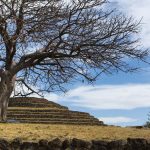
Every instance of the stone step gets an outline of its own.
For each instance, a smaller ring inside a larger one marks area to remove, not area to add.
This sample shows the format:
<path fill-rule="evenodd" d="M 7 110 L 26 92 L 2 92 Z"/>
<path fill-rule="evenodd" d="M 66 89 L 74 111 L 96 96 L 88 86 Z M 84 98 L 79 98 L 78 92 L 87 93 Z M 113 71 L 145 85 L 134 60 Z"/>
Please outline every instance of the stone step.
<path fill-rule="evenodd" d="M 49 101 L 43 98 L 27 97 L 17 97 L 15 98 L 10 98 L 9 105 L 9 107 L 55 107 L 65 109 L 69 109 L 66 107 L 51 101 Z"/>
<path fill-rule="evenodd" d="M 17 107 L 57 107 L 55 105 L 47 103 L 48 104 L 44 103 L 13 103 L 12 102 L 11 107 L 19 106 Z M 66 107 L 59 107 L 62 108 L 68 108 Z"/>
<path fill-rule="evenodd" d="M 89 113 L 75 111 L 71 111 L 60 109 L 42 109 L 44 110 L 40 109 L 34 109 L 36 110 L 30 109 L 8 109 L 8 113 L 13 114 L 13 113 L 22 114 L 31 113 L 29 114 L 34 113 L 44 113 L 42 112 L 47 113 L 53 113 L 51 114 L 58 113 L 73 114 L 75 114 L 89 115 Z"/>
<path fill-rule="evenodd" d="M 56 110 L 69 111 L 68 109 L 61 108 L 55 107 L 49 108 L 51 107 L 43 107 L 45 108 L 37 107 L 8 107 L 8 110 L 13 110 L 11 111 L 20 110 Z"/>
<path fill-rule="evenodd" d="M 36 121 L 60 121 L 73 122 L 71 121 L 80 122 L 85 122 L 83 121 L 88 122 L 88 121 L 91 122 L 95 122 L 99 121 L 95 118 L 80 118 L 82 119 L 76 118 L 78 119 L 72 118 L 16 118 L 8 117 L 8 120 L 21 120 Z"/>
<path fill-rule="evenodd" d="M 33 115 L 38 116 L 71 116 L 84 117 L 88 117 L 91 115 L 87 114 L 74 113 L 66 112 L 68 113 L 61 112 L 63 113 L 57 112 L 43 113 L 45 112 L 40 113 L 36 112 L 38 113 L 27 113 L 23 112 L 23 113 L 18 112 L 12 113 L 14 112 L 8 112 L 7 115 L 9 116 L 13 116 L 11 115 L 15 116 L 19 116 L 17 115 L 24 116 L 35 116 Z M 92 115 L 91 117 L 93 117 Z"/>
<path fill-rule="evenodd" d="M 79 119 L 82 118 L 80 119 L 85 118 L 93 118 L 93 116 L 87 115 L 80 115 L 72 114 L 74 115 L 68 114 L 8 114 L 7 117 L 11 118 L 15 118 L 13 117 L 18 118 L 42 118 L 40 117 L 45 118 L 75 118 Z"/>
<path fill-rule="evenodd" d="M 23 120 L 18 121 L 21 123 L 25 123 L 38 124 L 59 124 L 74 125 L 103 125 L 103 122 L 99 121 L 101 122 L 90 122 L 92 121 L 88 122 L 75 122 L 71 121 L 73 122 L 59 121 L 35 121 Z"/>
<path fill-rule="evenodd" d="M 18 119 L 8 118 L 8 120 L 12 122 L 25 123 L 47 123 L 51 124 L 55 123 L 66 124 L 90 124 L 88 125 L 92 124 L 95 125 L 93 124 L 102 125 L 103 123 L 103 122 L 95 120 L 89 120 L 91 119 L 87 120 L 77 120 L 71 119 L 73 120 L 66 119 L 68 120 L 60 119 L 62 120 L 58 119 L 53 120 L 55 119 L 52 120 L 51 118 L 51 120 L 47 119 L 37 119 L 39 120 L 35 119 L 30 119 L 26 118 L 28 119 L 21 118 L 23 119 Z"/>

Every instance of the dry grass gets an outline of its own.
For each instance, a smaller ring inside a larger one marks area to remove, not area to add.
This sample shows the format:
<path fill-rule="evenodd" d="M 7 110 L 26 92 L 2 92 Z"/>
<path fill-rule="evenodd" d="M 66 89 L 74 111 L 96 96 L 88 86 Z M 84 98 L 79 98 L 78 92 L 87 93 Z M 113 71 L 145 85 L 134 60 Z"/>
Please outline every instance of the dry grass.
<path fill-rule="evenodd" d="M 128 137 L 133 138 L 143 138 L 150 139 L 150 130 L 146 129 L 137 129 L 129 128 L 113 127 L 93 126 L 89 126 L 69 125 L 54 125 L 34 124 L 9 124 L 1 123 L 0 126 L 0 138 L 4 138 L 8 140 L 11 140 L 18 137 L 22 139 L 24 141 L 37 141 L 40 139 L 44 139 L 51 140 L 54 138 L 58 137 L 62 139 L 64 139 L 69 138 L 67 139 L 77 138 L 87 140 L 93 140 L 91 139 L 100 140 L 110 140 L 123 139 L 127 139 Z"/>

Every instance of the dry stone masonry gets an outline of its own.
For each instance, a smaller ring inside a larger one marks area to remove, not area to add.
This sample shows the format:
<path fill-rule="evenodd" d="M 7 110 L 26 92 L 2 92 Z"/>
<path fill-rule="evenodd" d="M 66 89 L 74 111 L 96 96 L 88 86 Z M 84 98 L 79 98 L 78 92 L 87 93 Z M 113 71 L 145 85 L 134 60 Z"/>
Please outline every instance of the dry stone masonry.
<path fill-rule="evenodd" d="M 113 141 L 109 141 L 111 142 L 105 141 L 86 141 L 78 139 L 67 140 L 62 141 L 58 138 L 57 138 L 50 141 L 45 140 L 41 140 L 38 142 L 23 142 L 19 139 L 14 139 L 13 141 L 9 142 L 3 139 L 0 139 L 0 150 L 150 150 L 150 142 L 144 139 L 132 139 Z"/>
<path fill-rule="evenodd" d="M 94 117 L 89 114 L 84 112 L 72 111 L 67 108 L 67 107 L 59 105 L 59 104 L 52 102 L 42 98 L 27 98 L 19 97 L 17 98 L 11 98 L 10 101 L 8 109 L 8 113 L 7 117 L 9 122 L 31 123 L 35 123 L 54 124 L 71 124 L 90 125 L 103 125 L 103 122 Z"/>

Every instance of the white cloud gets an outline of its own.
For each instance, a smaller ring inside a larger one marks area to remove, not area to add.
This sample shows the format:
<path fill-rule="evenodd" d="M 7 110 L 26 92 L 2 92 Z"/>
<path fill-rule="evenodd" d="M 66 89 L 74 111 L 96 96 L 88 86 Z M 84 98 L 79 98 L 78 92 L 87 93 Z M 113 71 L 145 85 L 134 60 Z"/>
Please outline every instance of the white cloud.
<path fill-rule="evenodd" d="M 50 100 L 52 100 L 63 103 L 65 102 L 65 105 L 68 105 L 81 107 L 93 109 L 131 109 L 143 107 L 150 107 L 150 84 L 127 84 L 123 85 L 110 85 L 90 86 L 82 86 L 71 90 L 67 92 L 65 96 L 61 95 L 59 96 L 55 94 L 47 94 L 46 97 Z"/>
<path fill-rule="evenodd" d="M 60 97 L 56 94 L 54 93 L 49 93 L 51 94 L 47 93 L 43 95 L 45 96 L 44 97 L 49 100 L 51 101 L 58 102 Z"/>
<path fill-rule="evenodd" d="M 139 121 L 137 119 L 126 117 L 121 116 L 117 117 L 102 117 L 98 119 L 101 120 L 106 124 L 112 124 L 125 123 L 129 123 Z"/>
<path fill-rule="evenodd" d="M 150 16 L 149 12 L 150 8 L 150 0 L 143 0 L 145 1 L 137 0 L 110 0 L 110 2 L 114 2 L 114 3 L 117 7 L 118 8 L 125 13 L 130 16 L 132 15 L 134 18 L 140 20 L 142 17 L 142 31 L 140 37 L 142 41 L 142 44 L 146 47 L 150 47 L 150 41 L 149 43 L 150 39 Z"/>

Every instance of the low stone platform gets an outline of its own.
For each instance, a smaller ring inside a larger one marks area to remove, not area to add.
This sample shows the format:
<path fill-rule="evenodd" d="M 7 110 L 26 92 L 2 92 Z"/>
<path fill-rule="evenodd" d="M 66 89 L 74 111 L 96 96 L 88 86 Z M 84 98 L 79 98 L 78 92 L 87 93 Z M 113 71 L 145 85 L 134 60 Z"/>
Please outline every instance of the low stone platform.
<path fill-rule="evenodd" d="M 68 124 L 87 125 L 103 125 L 103 122 L 98 120 L 98 119 L 88 113 L 83 112 L 73 111 L 70 110 L 66 107 L 50 101 L 46 100 L 46 99 L 30 97 L 28 98 L 16 97 L 18 98 L 11 98 L 9 104 L 7 117 L 8 121 L 12 122 L 29 123 L 34 123 L 53 124 Z"/>

